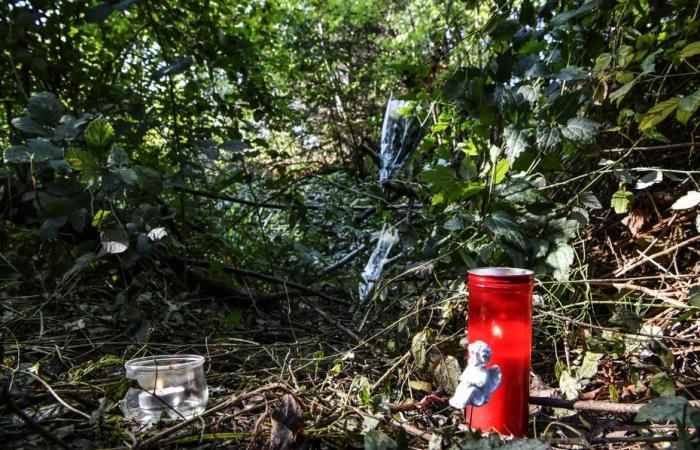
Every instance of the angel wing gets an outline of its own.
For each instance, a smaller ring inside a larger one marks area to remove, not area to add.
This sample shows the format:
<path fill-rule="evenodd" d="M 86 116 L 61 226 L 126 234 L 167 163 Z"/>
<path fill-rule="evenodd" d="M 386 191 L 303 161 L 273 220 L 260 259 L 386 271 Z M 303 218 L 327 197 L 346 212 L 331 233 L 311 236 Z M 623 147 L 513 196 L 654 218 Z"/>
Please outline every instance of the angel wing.
<path fill-rule="evenodd" d="M 502 373 L 500 368 L 497 364 L 491 367 L 486 369 L 488 373 L 486 382 L 482 388 L 485 396 L 487 397 L 487 401 L 500 384 L 502 380 Z"/>

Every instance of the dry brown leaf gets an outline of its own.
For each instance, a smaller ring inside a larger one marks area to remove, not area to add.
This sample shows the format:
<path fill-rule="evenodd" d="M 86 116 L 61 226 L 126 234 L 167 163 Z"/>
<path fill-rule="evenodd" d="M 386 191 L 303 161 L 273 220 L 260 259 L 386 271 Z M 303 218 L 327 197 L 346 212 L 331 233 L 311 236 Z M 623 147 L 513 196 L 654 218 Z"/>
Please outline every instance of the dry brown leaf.
<path fill-rule="evenodd" d="M 287 450 L 294 443 L 297 435 L 304 431 L 301 406 L 291 394 L 286 394 L 282 400 L 282 405 L 274 410 L 271 414 L 272 426 L 270 442 L 270 448 L 277 450 Z"/>

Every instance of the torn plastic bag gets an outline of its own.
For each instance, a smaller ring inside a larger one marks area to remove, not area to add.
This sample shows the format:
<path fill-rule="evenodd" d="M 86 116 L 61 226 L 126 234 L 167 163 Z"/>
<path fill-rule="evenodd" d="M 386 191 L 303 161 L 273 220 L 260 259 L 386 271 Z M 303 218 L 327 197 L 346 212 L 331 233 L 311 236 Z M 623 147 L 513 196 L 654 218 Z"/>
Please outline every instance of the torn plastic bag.
<path fill-rule="evenodd" d="M 381 166 L 379 179 L 381 184 L 393 178 L 416 148 L 421 139 L 421 127 L 419 122 L 415 116 L 404 116 L 399 113 L 400 109 L 411 105 L 408 101 L 390 99 L 387 106 L 382 129 L 381 146 L 380 156 L 381 160 Z"/>
<path fill-rule="evenodd" d="M 363 303 L 369 296 L 373 290 L 387 260 L 387 257 L 395 243 L 398 242 L 398 231 L 392 226 L 385 223 L 382 230 L 379 234 L 377 244 L 371 255 L 369 260 L 364 269 L 361 275 L 362 281 L 359 286 L 359 292 L 360 302 Z"/>

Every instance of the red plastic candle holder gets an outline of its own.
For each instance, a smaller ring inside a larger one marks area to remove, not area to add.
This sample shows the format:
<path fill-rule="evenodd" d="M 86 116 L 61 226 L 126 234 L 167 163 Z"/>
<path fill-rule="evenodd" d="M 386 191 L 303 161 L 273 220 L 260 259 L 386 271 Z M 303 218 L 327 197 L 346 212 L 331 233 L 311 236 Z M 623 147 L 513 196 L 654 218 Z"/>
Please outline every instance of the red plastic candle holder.
<path fill-rule="evenodd" d="M 468 406 L 465 412 L 468 423 L 472 429 L 479 429 L 485 431 L 496 431 L 502 434 L 523 437 L 527 432 L 529 384 L 532 338 L 532 303 L 533 271 L 523 269 L 494 267 L 473 269 L 468 273 L 468 284 L 469 294 L 467 336 L 470 343 L 480 340 L 486 343 L 492 350 L 492 356 L 488 366 L 498 365 L 502 372 L 502 382 L 493 394 L 489 403 L 479 407 Z"/>

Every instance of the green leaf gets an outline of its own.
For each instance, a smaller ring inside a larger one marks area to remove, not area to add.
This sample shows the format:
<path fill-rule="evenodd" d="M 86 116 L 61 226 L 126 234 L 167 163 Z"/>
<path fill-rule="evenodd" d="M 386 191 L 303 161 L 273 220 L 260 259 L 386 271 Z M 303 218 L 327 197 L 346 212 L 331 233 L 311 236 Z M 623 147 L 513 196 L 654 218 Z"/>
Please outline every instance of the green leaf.
<path fill-rule="evenodd" d="M 506 159 L 502 159 L 496 164 L 493 182 L 494 185 L 498 185 L 504 180 L 507 173 L 510 167 Z"/>
<path fill-rule="evenodd" d="M 67 216 L 62 216 L 58 217 L 52 217 L 45 220 L 42 224 L 39 230 L 39 235 L 42 241 L 49 241 L 54 239 L 57 235 L 59 229 L 66 224 L 67 220 Z"/>
<path fill-rule="evenodd" d="M 583 117 L 574 117 L 568 121 L 566 126 L 563 130 L 563 136 L 574 142 L 584 144 L 592 143 L 600 131 L 601 126 L 596 122 Z"/>
<path fill-rule="evenodd" d="M 64 108 L 61 102 L 54 94 L 47 92 L 41 92 L 32 96 L 27 103 L 27 110 L 31 118 L 43 125 L 53 127 L 61 118 L 64 112 Z"/>
<path fill-rule="evenodd" d="M 125 166 L 129 161 L 128 156 L 125 150 L 119 145 L 115 145 L 112 149 L 110 154 L 108 158 L 108 164 L 119 167 Z"/>
<path fill-rule="evenodd" d="M 100 239 L 103 251 L 109 254 L 117 254 L 122 253 L 128 249 L 129 241 L 125 232 L 119 228 L 103 230 L 100 234 Z"/>
<path fill-rule="evenodd" d="M 594 78 L 598 78 L 602 77 L 603 73 L 609 68 L 612 61 L 612 54 L 607 52 L 599 55 L 596 58 L 592 72 Z"/>
<path fill-rule="evenodd" d="M 579 394 L 578 390 L 579 386 L 579 382 L 577 378 L 573 376 L 568 370 L 563 370 L 559 378 L 559 386 L 562 393 L 566 399 L 571 400 L 575 400 Z"/>
<path fill-rule="evenodd" d="M 106 147 L 110 142 L 114 134 L 113 126 L 104 118 L 97 118 L 90 123 L 86 129 L 84 134 L 87 145 L 99 149 Z"/>
<path fill-rule="evenodd" d="M 579 370 L 579 377 L 583 379 L 584 378 L 593 378 L 597 374 L 598 370 L 598 362 L 603 355 L 602 353 L 587 352 L 584 357 Z"/>
<path fill-rule="evenodd" d="M 652 377 L 649 385 L 652 390 L 661 396 L 674 396 L 676 392 L 675 385 L 674 381 L 665 373 L 661 372 L 656 374 Z"/>
<path fill-rule="evenodd" d="M 556 15 L 555 17 L 550 20 L 550 26 L 558 26 L 562 25 L 568 21 L 579 16 L 588 12 L 597 7 L 603 0 L 592 0 L 586 3 L 585 3 L 575 10 L 565 11 Z"/>
<path fill-rule="evenodd" d="M 427 171 L 421 174 L 421 179 L 430 184 L 435 188 L 440 189 L 448 189 L 452 187 L 454 183 L 458 181 L 455 172 L 451 167 L 440 166 Z"/>
<path fill-rule="evenodd" d="M 161 178 L 158 172 L 150 167 L 142 166 L 134 166 L 133 169 L 136 173 L 138 177 L 138 186 L 143 190 L 151 194 L 157 195 L 163 190 L 163 184 Z"/>
<path fill-rule="evenodd" d="M 686 125 L 691 116 L 693 115 L 700 105 L 700 88 L 691 94 L 680 99 L 678 102 L 676 113 L 676 119 L 683 124 Z"/>
<path fill-rule="evenodd" d="M 689 209 L 694 207 L 700 204 L 700 191 L 688 191 L 687 194 L 675 201 L 671 208 L 675 210 L 680 210 Z"/>
<path fill-rule="evenodd" d="M 61 149 L 55 146 L 48 140 L 44 138 L 35 138 L 27 140 L 27 146 L 12 146 L 5 150 L 3 154 L 3 159 L 5 163 L 28 163 L 31 159 L 35 162 L 44 162 L 50 160 L 59 159 L 63 159 L 63 153 Z"/>
<path fill-rule="evenodd" d="M 635 418 L 635 421 L 642 422 L 650 420 L 659 422 L 671 420 L 677 423 L 683 423 L 688 406 L 688 401 L 684 397 L 676 396 L 666 396 L 653 399 L 651 401 L 640 408 Z"/>
<path fill-rule="evenodd" d="M 504 129 L 505 154 L 511 167 L 520 154 L 530 148 L 530 144 L 528 140 L 529 137 L 527 131 L 520 130 L 511 124 Z"/>
<path fill-rule="evenodd" d="M 611 101 L 616 101 L 618 107 L 625 96 L 629 92 L 636 82 L 636 80 L 632 80 L 621 87 L 614 91 L 608 96 Z"/>
<path fill-rule="evenodd" d="M 686 59 L 696 55 L 700 54 L 700 41 L 696 41 L 687 45 L 677 54 L 680 59 Z"/>
<path fill-rule="evenodd" d="M 397 449 L 397 443 L 387 435 L 378 430 L 371 430 L 366 432 L 364 436 L 364 450 L 392 450 Z"/>
<path fill-rule="evenodd" d="M 584 79 L 588 78 L 588 72 L 580 67 L 574 66 L 568 66 L 564 68 L 558 73 L 554 77 L 557 79 L 563 81 L 568 81 Z"/>
<path fill-rule="evenodd" d="M 412 340 L 411 351 L 415 365 L 418 370 L 423 370 L 427 368 L 429 363 L 428 353 L 434 342 L 433 334 L 430 329 L 426 329 L 414 335 Z"/>
<path fill-rule="evenodd" d="M 575 255 L 573 248 L 569 244 L 561 243 L 546 257 L 546 265 L 553 269 L 553 276 L 558 280 L 564 280 L 568 279 L 570 268 L 574 261 Z"/>
<path fill-rule="evenodd" d="M 629 64 L 633 60 L 635 55 L 633 47 L 628 45 L 624 45 L 617 50 L 616 56 L 617 64 L 622 68 L 626 68 Z"/>
<path fill-rule="evenodd" d="M 45 128 L 43 127 L 37 122 L 28 116 L 22 116 L 12 120 L 12 124 L 15 128 L 24 133 L 32 135 L 39 135 L 44 136 L 48 134 Z"/>
<path fill-rule="evenodd" d="M 627 212 L 634 198 L 634 194 L 632 192 L 619 190 L 612 195 L 611 200 L 611 206 L 617 214 L 622 214 Z"/>
<path fill-rule="evenodd" d="M 41 207 L 48 217 L 65 216 L 69 216 L 77 209 L 77 205 L 71 198 L 47 196 L 42 198 L 41 203 Z"/>
<path fill-rule="evenodd" d="M 91 222 L 92 226 L 96 228 L 101 228 L 102 226 L 105 222 L 111 215 L 112 214 L 110 210 L 106 210 L 102 209 L 96 212 Z"/>
<path fill-rule="evenodd" d="M 497 237 L 502 239 L 507 242 L 514 244 L 521 249 L 526 249 L 527 247 L 525 240 L 521 232 L 521 228 L 512 218 L 509 214 L 503 211 L 496 211 L 489 216 L 484 222 L 487 228 Z"/>
<path fill-rule="evenodd" d="M 133 185 L 137 183 L 138 177 L 135 171 L 129 168 L 120 168 L 116 170 L 120 176 L 123 182 L 128 185 Z"/>
<path fill-rule="evenodd" d="M 649 109 L 645 114 L 641 121 L 639 128 L 643 131 L 652 128 L 669 116 L 676 108 L 680 98 L 671 98 L 658 103 Z"/>
<path fill-rule="evenodd" d="M 599 199 L 590 191 L 586 191 L 579 194 L 579 200 L 582 205 L 590 209 L 602 209 L 602 205 Z"/>
<path fill-rule="evenodd" d="M 546 123 L 542 122 L 537 126 L 536 135 L 536 142 L 539 150 L 545 153 L 549 153 L 557 151 L 560 147 L 562 142 L 562 134 L 558 127 L 552 127 Z"/>

